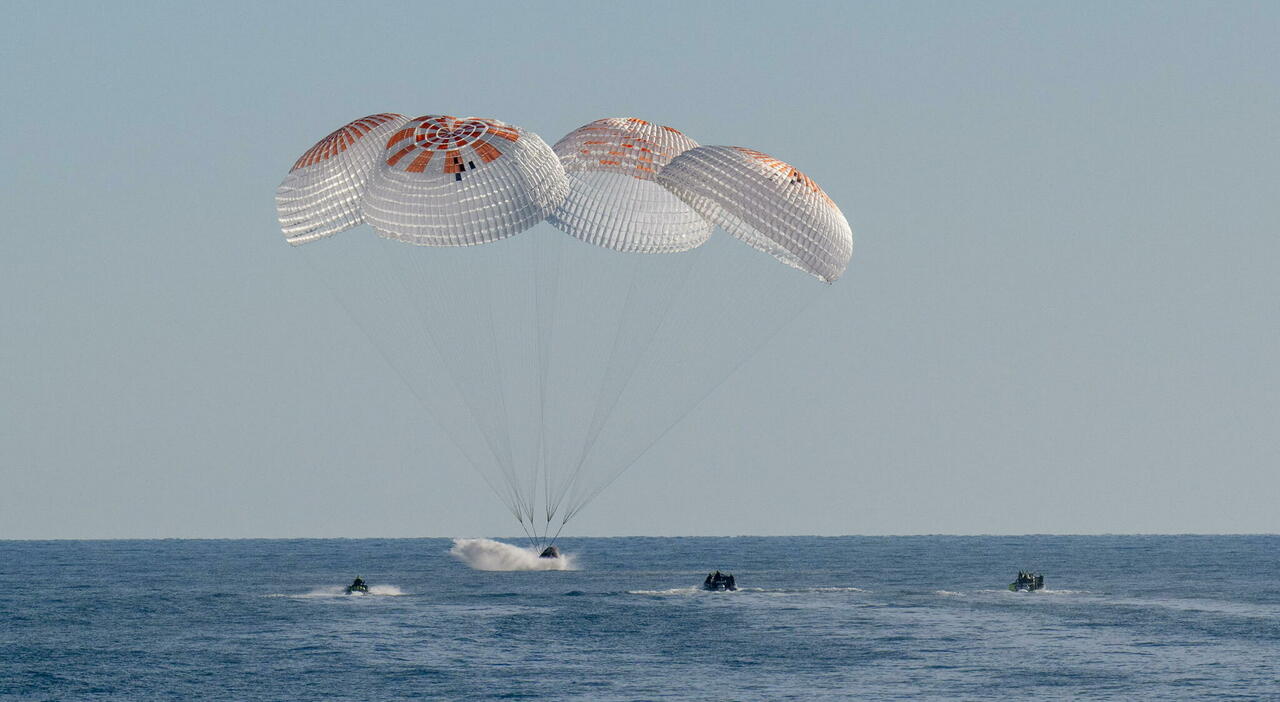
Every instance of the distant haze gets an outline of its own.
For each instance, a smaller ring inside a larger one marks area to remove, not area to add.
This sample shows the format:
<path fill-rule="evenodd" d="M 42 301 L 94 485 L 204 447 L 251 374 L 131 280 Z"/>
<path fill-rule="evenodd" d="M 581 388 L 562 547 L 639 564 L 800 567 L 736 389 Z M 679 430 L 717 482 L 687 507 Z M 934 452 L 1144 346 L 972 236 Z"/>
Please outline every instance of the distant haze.
<path fill-rule="evenodd" d="M 845 210 L 855 235 L 849 272 L 581 514 L 566 535 L 1205 532 L 1280 532 L 1280 171 L 1279 3 L 609 3 L 106 5 L 10 2 L 0 34 L 0 214 L 0 538 L 508 535 L 520 530 L 279 233 L 273 189 L 302 152 L 345 121 L 380 111 L 488 116 L 520 125 L 551 141 L 597 117 L 634 116 L 677 127 L 699 142 L 755 147 L 803 169 Z"/>

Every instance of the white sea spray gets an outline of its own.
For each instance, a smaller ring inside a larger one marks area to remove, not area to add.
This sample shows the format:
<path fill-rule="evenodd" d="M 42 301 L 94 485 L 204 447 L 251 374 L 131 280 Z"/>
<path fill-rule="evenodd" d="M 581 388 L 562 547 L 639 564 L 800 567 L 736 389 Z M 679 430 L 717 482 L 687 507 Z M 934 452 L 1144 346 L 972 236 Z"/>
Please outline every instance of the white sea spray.
<path fill-rule="evenodd" d="M 573 557 L 567 553 L 555 558 L 541 558 L 539 549 L 527 548 L 483 538 L 456 538 L 449 553 L 475 570 L 494 571 L 528 571 L 573 570 Z"/>

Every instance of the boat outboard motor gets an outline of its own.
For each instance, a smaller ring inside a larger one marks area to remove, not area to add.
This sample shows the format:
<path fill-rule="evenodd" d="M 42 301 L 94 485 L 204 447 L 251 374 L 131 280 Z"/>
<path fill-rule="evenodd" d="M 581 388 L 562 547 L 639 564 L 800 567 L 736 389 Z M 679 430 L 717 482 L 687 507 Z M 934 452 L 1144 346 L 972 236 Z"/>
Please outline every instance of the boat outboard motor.
<path fill-rule="evenodd" d="M 542 558 L 560 558 L 560 553 L 554 545 L 546 547 L 541 553 L 539 557 Z"/>

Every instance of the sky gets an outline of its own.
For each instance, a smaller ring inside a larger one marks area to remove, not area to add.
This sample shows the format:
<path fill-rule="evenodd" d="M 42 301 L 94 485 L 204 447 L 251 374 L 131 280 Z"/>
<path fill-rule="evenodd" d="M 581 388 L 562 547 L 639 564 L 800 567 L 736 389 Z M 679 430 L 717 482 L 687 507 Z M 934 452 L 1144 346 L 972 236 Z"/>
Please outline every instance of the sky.
<path fill-rule="evenodd" d="M 0 538 L 499 536 L 518 532 L 511 518 L 278 231 L 273 191 L 300 153 L 348 120 L 380 111 L 492 116 L 554 139 L 595 118 L 627 115 L 675 126 L 702 143 L 761 149 L 804 170 L 842 207 L 855 233 L 850 269 L 569 525 L 567 536 L 794 534 L 1247 533 L 1280 531 L 1280 129 L 1280 4 L 1151 2 L 637 3 L 8 3 L 0 44 Z"/>

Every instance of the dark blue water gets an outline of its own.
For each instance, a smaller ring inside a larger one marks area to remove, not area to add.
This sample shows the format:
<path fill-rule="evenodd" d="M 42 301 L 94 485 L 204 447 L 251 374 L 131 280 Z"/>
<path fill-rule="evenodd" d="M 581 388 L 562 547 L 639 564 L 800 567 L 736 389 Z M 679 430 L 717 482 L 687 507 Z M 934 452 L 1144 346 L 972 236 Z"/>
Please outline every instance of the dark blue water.
<path fill-rule="evenodd" d="M 323 540 L 0 542 L 0 697 L 41 700 L 107 699 L 256 700 L 309 699 L 738 699 L 983 699 L 1011 695 L 1056 699 L 1280 699 L 1280 536 L 634 538 L 564 540 L 580 570 L 561 572 L 481 572 L 448 556 L 449 540 Z M 1020 567 L 1044 571 L 1048 590 L 1031 595 L 1003 589 Z M 740 593 L 705 593 L 694 589 L 709 569 L 735 572 Z M 359 572 L 383 595 L 351 596 L 333 594 Z"/>

